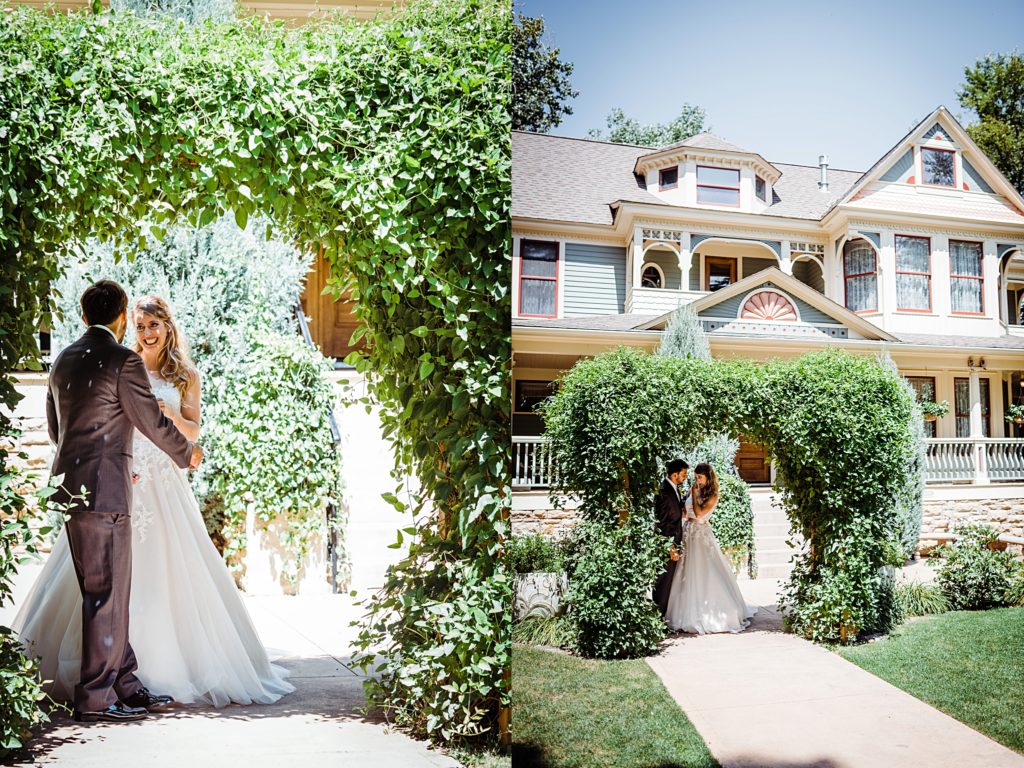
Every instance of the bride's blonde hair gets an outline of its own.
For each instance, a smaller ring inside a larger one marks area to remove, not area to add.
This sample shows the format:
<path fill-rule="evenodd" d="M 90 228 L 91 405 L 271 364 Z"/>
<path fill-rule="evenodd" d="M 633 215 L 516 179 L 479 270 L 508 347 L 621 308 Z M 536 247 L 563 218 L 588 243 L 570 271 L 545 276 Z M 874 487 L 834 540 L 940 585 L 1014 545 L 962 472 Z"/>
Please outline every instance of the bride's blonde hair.
<path fill-rule="evenodd" d="M 166 342 L 157 357 L 157 369 L 162 377 L 173 384 L 184 398 L 187 390 L 196 375 L 196 367 L 190 356 L 186 340 L 180 332 L 171 315 L 170 309 L 165 300 L 157 296 L 148 295 L 140 298 L 133 305 L 133 317 L 139 313 L 149 314 L 163 322 L 167 330 Z M 136 335 L 135 350 L 139 354 L 143 348 L 140 339 Z"/>

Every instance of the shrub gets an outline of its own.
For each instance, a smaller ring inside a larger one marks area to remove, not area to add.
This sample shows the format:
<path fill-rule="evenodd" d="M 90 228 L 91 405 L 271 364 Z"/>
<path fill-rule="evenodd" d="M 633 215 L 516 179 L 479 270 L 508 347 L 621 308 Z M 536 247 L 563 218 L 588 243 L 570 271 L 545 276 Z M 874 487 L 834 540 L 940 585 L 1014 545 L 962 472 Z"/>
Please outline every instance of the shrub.
<path fill-rule="evenodd" d="M 711 360 L 710 348 L 706 333 L 703 329 L 697 314 L 691 305 L 687 304 L 679 307 L 673 314 L 669 321 L 661 338 L 657 354 L 685 358 L 689 357 L 706 360 Z"/>
<path fill-rule="evenodd" d="M 571 640 L 570 629 L 566 620 L 560 616 L 531 616 L 516 622 L 512 628 L 512 639 L 515 643 L 561 647 L 569 644 Z"/>
<path fill-rule="evenodd" d="M 1024 607 L 1024 564 L 1018 563 L 1014 574 L 1006 593 L 1005 600 L 1007 605 L 1017 607 Z"/>
<path fill-rule="evenodd" d="M 690 448 L 683 447 L 674 451 L 671 457 L 678 457 L 686 460 L 690 468 L 691 475 L 697 464 L 704 462 L 711 464 L 719 476 L 727 475 L 738 476 L 738 472 L 735 462 L 735 457 L 738 451 L 740 442 L 738 438 L 732 437 L 724 433 L 719 433 L 711 436 Z"/>
<path fill-rule="evenodd" d="M 906 616 L 920 616 L 944 613 L 949 609 L 949 605 L 940 587 L 936 585 L 917 582 L 909 582 L 897 586 L 896 594 Z"/>
<path fill-rule="evenodd" d="M 1007 605 L 1007 594 L 1017 567 L 1014 558 L 1009 552 L 992 550 L 989 545 L 997 540 L 998 532 L 990 526 L 977 524 L 961 526 L 955 529 L 958 539 L 939 548 L 936 553 L 943 558 L 937 570 L 937 580 L 952 610 L 982 609 Z"/>
<path fill-rule="evenodd" d="M 569 576 L 568 610 L 565 616 L 573 648 L 583 656 L 599 658 L 629 658 L 650 654 L 664 635 L 665 624 L 652 598 L 652 587 L 667 558 L 668 539 L 655 535 L 652 515 L 636 514 L 623 525 L 594 520 L 581 522 L 576 529 L 579 552 Z"/>
<path fill-rule="evenodd" d="M 734 569 L 738 574 L 744 556 L 749 555 L 749 569 L 754 571 L 754 533 L 751 501 L 747 485 L 737 474 L 719 474 L 719 500 L 709 521 L 720 545 L 732 564 Z"/>
<path fill-rule="evenodd" d="M 538 533 L 532 535 L 511 537 L 506 544 L 505 551 L 505 558 L 506 568 L 513 573 L 546 572 L 558 572 L 563 570 L 562 556 L 558 543 Z"/>

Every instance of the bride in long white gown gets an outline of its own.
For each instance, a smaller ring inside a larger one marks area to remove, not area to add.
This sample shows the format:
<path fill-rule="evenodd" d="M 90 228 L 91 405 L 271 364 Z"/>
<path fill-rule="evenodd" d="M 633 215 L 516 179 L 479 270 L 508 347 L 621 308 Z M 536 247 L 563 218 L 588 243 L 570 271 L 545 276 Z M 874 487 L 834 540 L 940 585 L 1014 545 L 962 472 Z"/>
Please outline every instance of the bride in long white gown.
<path fill-rule="evenodd" d="M 738 632 L 747 627 L 757 608 L 746 604 L 734 574 L 715 536 L 709 521 L 718 501 L 718 480 L 713 468 L 708 463 L 700 463 L 694 469 L 694 485 L 686 500 L 686 516 L 688 520 L 683 533 L 683 552 L 682 561 L 674 572 L 665 620 L 672 629 L 699 634 L 729 632 Z"/>
<path fill-rule="evenodd" d="M 147 688 L 183 703 L 203 702 L 218 707 L 231 703 L 271 703 L 294 690 L 282 668 L 271 664 L 232 579 L 208 535 L 186 472 L 137 431 L 133 445 L 134 471 L 138 478 L 133 490 L 132 527 L 132 573 L 129 617 L 129 640 L 138 660 L 137 676 Z M 30 653 L 40 658 L 41 677 L 52 682 L 46 689 L 57 700 L 70 700 L 79 679 L 82 647 L 81 598 L 65 530 L 61 532 L 45 565 L 12 626 Z M 189 439 L 195 440 L 199 432 L 200 382 L 164 300 L 150 296 L 136 302 L 133 313 L 137 333 L 136 350 L 143 358 L 162 410 Z"/>

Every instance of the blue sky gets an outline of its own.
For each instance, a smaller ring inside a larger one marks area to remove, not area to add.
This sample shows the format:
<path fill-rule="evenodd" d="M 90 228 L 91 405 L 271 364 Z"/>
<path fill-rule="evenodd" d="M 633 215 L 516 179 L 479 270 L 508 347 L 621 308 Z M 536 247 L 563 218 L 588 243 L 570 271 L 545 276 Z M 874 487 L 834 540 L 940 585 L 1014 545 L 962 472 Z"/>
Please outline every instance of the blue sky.
<path fill-rule="evenodd" d="M 988 54 L 1024 50 L 1024 0 L 991 0 L 914 2 L 867 0 L 859 2 L 809 2 L 730 0 L 659 2 L 652 0 L 515 0 L 516 11 L 545 18 L 548 43 L 561 48 L 562 58 L 575 64 L 572 82 L 580 94 L 572 103 L 574 113 L 550 133 L 583 137 L 590 128 L 604 128 L 606 114 L 617 105 L 642 123 L 667 122 L 685 101 L 705 108 L 712 133 L 777 162 L 814 165 L 820 152 L 828 154 L 833 168 L 865 171 L 934 108 L 943 103 L 966 125 L 975 117 L 960 107 L 956 95 L 966 67 Z"/>

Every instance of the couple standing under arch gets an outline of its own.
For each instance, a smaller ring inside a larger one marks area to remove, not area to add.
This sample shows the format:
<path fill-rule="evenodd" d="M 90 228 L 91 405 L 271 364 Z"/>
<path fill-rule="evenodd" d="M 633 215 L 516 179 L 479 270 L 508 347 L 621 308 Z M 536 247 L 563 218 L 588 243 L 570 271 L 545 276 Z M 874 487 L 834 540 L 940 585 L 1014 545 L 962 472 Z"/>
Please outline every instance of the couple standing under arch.
<path fill-rule="evenodd" d="M 666 463 L 666 475 L 661 484 L 655 504 L 655 511 L 658 533 L 672 539 L 669 558 L 655 583 L 653 597 L 670 630 L 700 634 L 743 631 L 757 609 L 746 604 L 734 574 L 711 528 L 710 519 L 719 501 L 719 486 L 716 473 L 709 463 L 700 463 L 694 468 L 692 485 L 686 486 L 690 466 L 683 459 L 674 459 Z"/>

